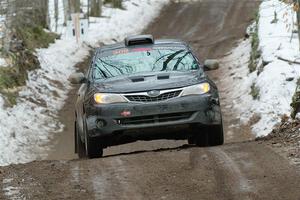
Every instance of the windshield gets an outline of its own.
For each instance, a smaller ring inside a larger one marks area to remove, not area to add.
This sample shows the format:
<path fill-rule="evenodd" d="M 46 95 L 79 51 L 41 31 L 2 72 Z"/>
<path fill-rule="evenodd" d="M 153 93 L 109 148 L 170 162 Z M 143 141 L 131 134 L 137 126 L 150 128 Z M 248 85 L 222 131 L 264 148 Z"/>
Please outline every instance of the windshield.
<path fill-rule="evenodd" d="M 184 49 L 152 49 L 143 48 L 139 49 L 133 49 L 131 52 L 121 51 L 116 52 L 111 55 L 105 57 L 101 57 L 96 60 L 93 70 L 92 75 L 94 80 L 98 80 L 121 76 L 126 75 L 132 75 L 145 72 L 162 72 L 175 71 L 186 72 L 192 70 L 198 70 L 199 66 L 197 62 L 193 56 L 191 52 Z"/>

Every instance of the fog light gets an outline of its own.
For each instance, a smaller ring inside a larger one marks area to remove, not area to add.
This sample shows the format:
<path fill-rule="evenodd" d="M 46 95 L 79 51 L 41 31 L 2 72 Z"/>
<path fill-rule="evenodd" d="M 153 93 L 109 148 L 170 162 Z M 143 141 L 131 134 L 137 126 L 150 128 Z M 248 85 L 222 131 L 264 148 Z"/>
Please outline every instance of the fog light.
<path fill-rule="evenodd" d="M 107 123 L 103 120 L 97 120 L 96 123 L 97 128 L 103 128 L 106 124 Z"/>

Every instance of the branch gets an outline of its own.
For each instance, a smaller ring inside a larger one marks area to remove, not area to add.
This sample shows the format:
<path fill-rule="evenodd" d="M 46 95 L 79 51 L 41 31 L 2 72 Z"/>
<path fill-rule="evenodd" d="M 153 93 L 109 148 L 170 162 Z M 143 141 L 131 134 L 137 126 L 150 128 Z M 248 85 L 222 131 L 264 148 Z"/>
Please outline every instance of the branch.
<path fill-rule="evenodd" d="M 287 58 L 283 58 L 279 56 L 277 56 L 278 59 L 283 61 L 295 64 L 299 64 L 300 66 L 300 61 L 295 61 L 294 59 L 294 61 L 286 59 Z"/>

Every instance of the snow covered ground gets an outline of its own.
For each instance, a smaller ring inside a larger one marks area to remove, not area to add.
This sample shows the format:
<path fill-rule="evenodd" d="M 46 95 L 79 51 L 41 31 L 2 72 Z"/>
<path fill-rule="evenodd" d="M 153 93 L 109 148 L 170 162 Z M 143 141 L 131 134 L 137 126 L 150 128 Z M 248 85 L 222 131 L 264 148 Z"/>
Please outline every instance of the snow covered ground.
<path fill-rule="evenodd" d="M 108 16 L 104 18 L 93 18 L 94 21 L 89 28 L 89 33 L 82 43 L 78 44 L 72 39 L 64 39 L 58 40 L 47 49 L 40 49 L 36 51 L 41 64 L 41 69 L 30 72 L 26 87 L 20 91 L 17 105 L 12 108 L 5 108 L 3 99 L 0 95 L 0 166 L 16 163 L 22 163 L 45 158 L 45 145 L 53 136 L 48 133 L 59 132 L 63 127 L 57 120 L 56 116 L 59 109 L 63 106 L 67 93 L 71 86 L 67 81 L 68 76 L 75 71 L 74 65 L 82 60 L 89 52 L 89 46 L 97 47 L 100 42 L 109 43 L 115 40 L 122 40 L 125 36 L 141 32 L 159 13 L 162 7 L 168 3 L 168 0 L 129 0 L 124 2 L 125 10 L 114 9 L 110 8 L 104 8 L 103 15 Z"/>
<path fill-rule="evenodd" d="M 234 73 L 237 77 L 234 82 L 236 90 L 230 92 L 234 100 L 234 107 L 240 114 L 242 123 L 247 123 L 252 120 L 254 115 L 259 122 L 252 125 L 253 132 L 258 136 L 263 136 L 269 134 L 275 125 L 280 121 L 283 114 L 290 115 L 291 110 L 290 105 L 296 86 L 297 80 L 300 74 L 300 66 L 289 62 L 282 61 L 283 58 L 292 61 L 300 61 L 300 55 L 298 37 L 297 33 L 291 34 L 297 28 L 293 26 L 296 20 L 295 13 L 290 5 L 288 5 L 279 0 L 265 0 L 260 6 L 259 14 L 260 18 L 258 25 L 259 29 L 258 33 L 260 42 L 259 49 L 262 55 L 259 61 L 258 66 L 264 63 L 265 65 L 262 72 L 258 75 L 258 70 L 250 73 L 248 67 L 249 54 L 251 50 L 251 45 L 249 40 L 241 42 L 239 46 L 231 52 L 233 53 L 225 58 L 223 62 L 230 62 L 233 68 L 230 73 Z M 250 94 L 253 83 L 259 89 L 259 98 L 254 101 Z M 277 23 L 274 19 L 277 12 Z"/>

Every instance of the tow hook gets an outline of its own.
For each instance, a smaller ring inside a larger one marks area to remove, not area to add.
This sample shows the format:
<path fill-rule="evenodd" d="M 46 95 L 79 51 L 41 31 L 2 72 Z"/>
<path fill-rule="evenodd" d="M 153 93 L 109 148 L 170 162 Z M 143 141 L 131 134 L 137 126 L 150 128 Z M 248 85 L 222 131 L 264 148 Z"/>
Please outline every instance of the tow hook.
<path fill-rule="evenodd" d="M 219 99 L 217 98 L 213 98 L 212 97 L 211 102 L 216 105 L 220 105 Z"/>

